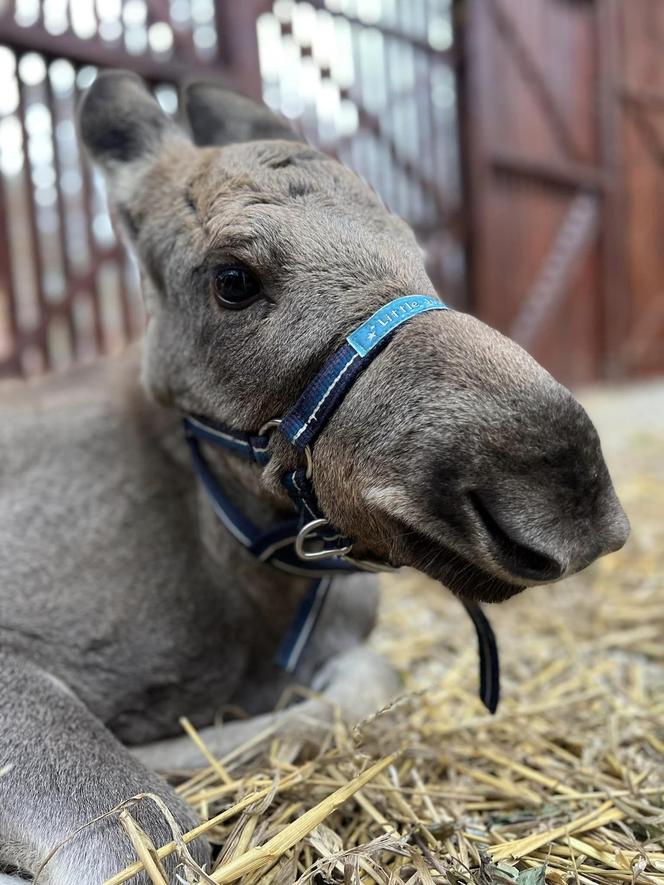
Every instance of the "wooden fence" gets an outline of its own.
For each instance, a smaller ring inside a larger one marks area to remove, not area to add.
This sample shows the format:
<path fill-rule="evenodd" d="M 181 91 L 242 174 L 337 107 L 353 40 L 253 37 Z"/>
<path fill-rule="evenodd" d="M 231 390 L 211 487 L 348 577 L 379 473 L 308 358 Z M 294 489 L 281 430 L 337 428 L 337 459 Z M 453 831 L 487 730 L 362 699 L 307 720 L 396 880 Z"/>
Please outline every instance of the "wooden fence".
<path fill-rule="evenodd" d="M 78 96 L 101 67 L 128 67 L 145 77 L 166 110 L 177 112 L 177 84 L 191 76 L 220 77 L 292 118 L 307 138 L 352 166 L 414 227 L 426 252 L 429 271 L 439 291 L 455 306 L 472 311 L 518 340 L 566 383 L 664 371 L 664 177 L 664 3 L 657 0 L 250 0 L 14 0 L 0 7 L 0 277 L 0 374 L 34 373 L 109 351 L 141 332 L 142 318 L 136 269 L 113 232 L 100 182 L 83 161 L 72 120 Z"/>
<path fill-rule="evenodd" d="M 664 4 L 659 0 L 485 0 L 464 4 L 466 69 L 464 127 L 469 190 L 472 305 L 477 313 L 531 350 L 556 376 L 568 382 L 627 377 L 664 371 L 664 70 Z"/>
<path fill-rule="evenodd" d="M 255 13 L 227 15 L 210 0 L 165 3 L 160 0 L 74 0 L 13 0 L 0 15 L 0 336 L 0 374 L 32 374 L 109 352 L 141 333 L 143 322 L 137 268 L 117 236 L 108 214 L 102 182 L 84 160 L 75 127 L 75 110 L 81 94 L 103 67 L 129 68 L 145 78 L 166 111 L 177 113 L 179 82 L 195 76 L 220 78 L 260 97 L 260 81 L 255 34 Z"/>

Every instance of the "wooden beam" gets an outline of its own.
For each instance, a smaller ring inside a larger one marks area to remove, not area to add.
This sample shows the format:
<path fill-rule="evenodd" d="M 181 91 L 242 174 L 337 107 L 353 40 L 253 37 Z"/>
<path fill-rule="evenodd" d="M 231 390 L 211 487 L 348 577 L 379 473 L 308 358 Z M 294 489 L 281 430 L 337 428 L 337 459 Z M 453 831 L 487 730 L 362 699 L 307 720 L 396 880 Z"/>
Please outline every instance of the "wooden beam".
<path fill-rule="evenodd" d="M 505 151 L 493 150 L 489 159 L 492 169 L 496 172 L 538 180 L 544 184 L 556 187 L 564 187 L 574 190 L 580 189 L 593 192 L 604 191 L 606 187 L 606 180 L 604 174 L 595 167 L 586 164 L 567 161 L 563 162 L 553 162 L 534 159 Z"/>
<path fill-rule="evenodd" d="M 664 111 L 664 96 L 660 93 L 649 92 L 642 90 L 637 90 L 624 87 L 616 91 L 622 101 L 650 108 L 656 110 Z"/>
<path fill-rule="evenodd" d="M 546 327 L 547 321 L 564 302 L 569 293 L 574 276 L 584 257 L 596 240 L 601 220 L 600 200 L 595 196 L 580 192 L 572 201 L 537 277 L 521 304 L 509 332 L 510 337 L 527 349 L 533 348 L 538 338 Z"/>
<path fill-rule="evenodd" d="M 164 81 L 178 82 L 195 77 L 211 78 L 215 76 L 232 82 L 234 79 L 224 60 L 220 59 L 214 63 L 205 64 L 194 58 L 185 61 L 159 60 L 148 54 L 132 56 L 119 46 L 113 46 L 97 37 L 83 40 L 69 32 L 58 35 L 51 34 L 40 24 L 25 28 L 18 25 L 10 13 L 5 13 L 0 16 L 0 32 L 2 43 L 18 53 L 37 52 L 47 59 L 66 58 L 77 66 L 90 65 L 103 68 L 128 68 L 147 80 L 155 82 Z"/>

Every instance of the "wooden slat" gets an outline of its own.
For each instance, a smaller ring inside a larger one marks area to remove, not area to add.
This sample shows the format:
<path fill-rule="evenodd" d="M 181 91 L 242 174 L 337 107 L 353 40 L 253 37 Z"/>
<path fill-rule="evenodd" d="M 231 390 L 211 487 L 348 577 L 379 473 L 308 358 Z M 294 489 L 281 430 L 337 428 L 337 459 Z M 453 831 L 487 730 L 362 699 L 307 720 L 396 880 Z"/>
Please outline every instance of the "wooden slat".
<path fill-rule="evenodd" d="M 33 262 L 36 297 L 39 313 L 36 339 L 45 367 L 49 368 L 51 364 L 51 356 L 49 352 L 47 335 L 48 329 L 48 304 L 44 285 L 45 273 L 42 244 L 37 219 L 37 211 L 35 200 L 34 188 L 31 175 L 32 167 L 29 157 L 29 137 L 26 125 L 26 116 L 27 106 L 26 95 L 27 87 L 18 77 L 19 96 L 18 117 L 20 121 L 23 142 L 24 162 L 24 167 L 22 171 L 25 204 L 27 208 L 28 223 L 30 234 L 30 250 Z"/>
<path fill-rule="evenodd" d="M 57 35 L 50 34 L 43 26 L 37 25 L 25 28 L 18 25 L 10 13 L 0 14 L 0 43 L 20 52 L 34 51 L 43 55 L 45 59 L 66 58 L 78 66 L 89 65 L 102 68 L 128 68 L 151 82 L 173 81 L 178 82 L 197 77 L 206 78 L 216 78 L 230 82 L 238 82 L 238 77 L 219 59 L 213 64 L 203 64 L 195 57 L 184 59 L 158 59 L 150 54 L 132 55 L 119 46 L 114 46 L 97 37 L 84 40 L 69 32 Z"/>
<path fill-rule="evenodd" d="M 599 100 L 600 149 L 605 178 L 611 185 L 606 189 L 603 210 L 601 248 L 603 299 L 602 325 L 603 345 L 603 370 L 607 377 L 617 379 L 624 378 L 627 369 L 624 359 L 623 341 L 630 325 L 630 300 L 628 296 L 626 240 L 625 236 L 626 204 L 623 145 L 623 111 L 619 98 L 619 89 L 621 80 L 619 31 L 622 13 L 621 0 L 602 0 L 597 9 L 599 72 L 598 80 Z"/>
<path fill-rule="evenodd" d="M 520 34 L 517 24 L 503 4 L 504 0 L 486 0 L 487 8 L 495 26 L 495 31 L 507 46 L 510 56 L 519 69 L 524 82 L 531 91 L 549 123 L 553 134 L 565 156 L 570 160 L 580 159 L 580 152 L 577 147 L 575 133 L 570 129 L 565 115 L 549 86 L 547 76 L 541 69 L 535 54 L 531 52 L 527 44 Z"/>
<path fill-rule="evenodd" d="M 605 191 L 607 184 L 606 177 L 602 171 L 596 167 L 581 163 L 576 163 L 568 161 L 556 162 L 541 161 L 522 155 L 512 154 L 506 151 L 495 150 L 490 153 L 490 163 L 493 170 L 497 172 L 501 172 L 533 179 L 552 186 L 569 189 L 582 189 L 590 191 Z"/>
<path fill-rule="evenodd" d="M 56 191 L 58 222 L 58 233 L 63 273 L 66 283 L 72 278 L 72 270 L 66 238 L 66 210 L 60 180 L 62 168 L 62 162 L 56 130 L 58 121 L 57 104 L 51 84 L 50 78 L 47 72 L 45 85 L 47 106 L 49 110 L 51 119 L 51 139 L 53 151 L 53 165 L 56 175 Z M 71 354 L 77 353 L 77 334 L 72 310 L 68 310 L 66 314 Z"/>
<path fill-rule="evenodd" d="M 530 349 L 544 331 L 551 316 L 555 311 L 565 307 L 565 300 L 569 294 L 571 281 L 582 259 L 597 237 L 600 219 L 600 204 L 596 197 L 581 193 L 572 202 L 537 278 L 524 299 L 510 329 L 510 336 L 524 347 Z"/>
<path fill-rule="evenodd" d="M 16 342 L 19 333 L 17 321 L 17 315 L 16 294 L 12 272 L 11 253 L 7 223 L 8 213 L 3 174 L 0 171 L 0 290 L 4 291 L 7 302 L 6 310 L 9 329 L 10 342 Z M 20 370 L 20 359 L 15 345 L 8 358 L 0 361 L 0 375 L 17 374 Z"/>
<path fill-rule="evenodd" d="M 664 327 L 658 320 L 663 293 L 664 265 L 662 234 L 664 223 L 664 81 L 661 36 L 664 32 L 664 5 L 658 0 L 637 0 L 619 4 L 616 11 L 618 48 L 616 88 L 621 100 L 620 131 L 624 196 L 624 207 L 621 219 L 625 266 L 622 287 L 628 309 L 623 316 L 616 314 L 615 325 L 625 369 L 631 374 L 650 374 L 664 371 Z"/>

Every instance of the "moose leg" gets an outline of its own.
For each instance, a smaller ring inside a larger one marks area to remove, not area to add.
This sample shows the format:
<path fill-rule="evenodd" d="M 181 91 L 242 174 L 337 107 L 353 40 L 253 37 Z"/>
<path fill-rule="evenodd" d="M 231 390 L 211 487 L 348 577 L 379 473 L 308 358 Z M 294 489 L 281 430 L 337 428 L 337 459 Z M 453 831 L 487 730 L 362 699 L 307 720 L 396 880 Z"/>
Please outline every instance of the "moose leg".
<path fill-rule="evenodd" d="M 276 735 L 288 736 L 320 742 L 337 716 L 353 725 L 395 698 L 400 688 L 398 677 L 390 664 L 365 646 L 361 646 L 332 659 L 317 675 L 312 688 L 321 693 L 321 697 L 307 700 L 283 711 L 260 715 L 247 720 L 201 729 L 199 733 L 205 744 L 216 757 L 221 758 L 240 746 L 253 741 L 269 740 Z M 132 753 L 146 765 L 161 771 L 195 768 L 204 764 L 203 757 L 188 737 L 183 736 L 156 742 L 132 749 Z"/>
<path fill-rule="evenodd" d="M 140 793 L 156 793 L 171 811 L 182 831 L 190 830 L 197 823 L 193 814 L 160 777 L 133 758 L 92 713 L 59 681 L 25 659 L 0 651 L 0 865 L 15 867 L 34 875 L 50 851 L 87 823 L 111 810 L 118 804 Z M 97 885 L 135 860 L 137 856 L 115 813 L 89 825 L 64 845 L 51 858 L 38 880 L 46 885 Z M 156 803 L 144 798 L 129 811 L 157 846 L 172 840 L 172 831 Z M 208 860 L 207 845 L 202 840 L 191 844 L 190 851 L 201 866 Z"/>

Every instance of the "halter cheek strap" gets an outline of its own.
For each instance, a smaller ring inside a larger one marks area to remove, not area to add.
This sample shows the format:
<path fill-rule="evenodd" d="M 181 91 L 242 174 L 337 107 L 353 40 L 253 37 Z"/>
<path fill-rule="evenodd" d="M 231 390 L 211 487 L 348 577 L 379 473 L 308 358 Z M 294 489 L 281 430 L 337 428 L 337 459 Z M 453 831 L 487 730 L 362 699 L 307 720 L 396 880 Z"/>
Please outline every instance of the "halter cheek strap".
<path fill-rule="evenodd" d="M 271 420 L 256 434 L 233 429 L 199 416 L 189 416 L 184 419 L 185 434 L 191 451 L 194 468 L 220 520 L 232 535 L 258 560 L 288 573 L 314 578 L 277 654 L 277 662 L 290 672 L 295 670 L 319 617 L 329 590 L 332 576 L 340 572 L 377 571 L 389 569 L 385 564 L 351 559 L 352 542 L 335 529 L 320 510 L 311 479 L 313 463 L 312 446 L 361 372 L 368 367 L 404 323 L 424 312 L 448 309 L 437 297 L 429 295 L 410 295 L 393 300 L 382 307 L 347 337 L 344 343 L 325 363 L 284 418 Z M 258 529 L 238 509 L 224 492 L 206 461 L 200 443 L 210 443 L 263 467 L 270 461 L 268 431 L 277 429 L 306 459 L 306 466 L 287 471 L 281 480 L 295 508 L 296 516 L 266 531 Z M 463 602 L 477 631 L 480 660 L 480 697 L 490 711 L 495 713 L 499 697 L 499 669 L 497 647 L 490 624 L 476 603 Z"/>

